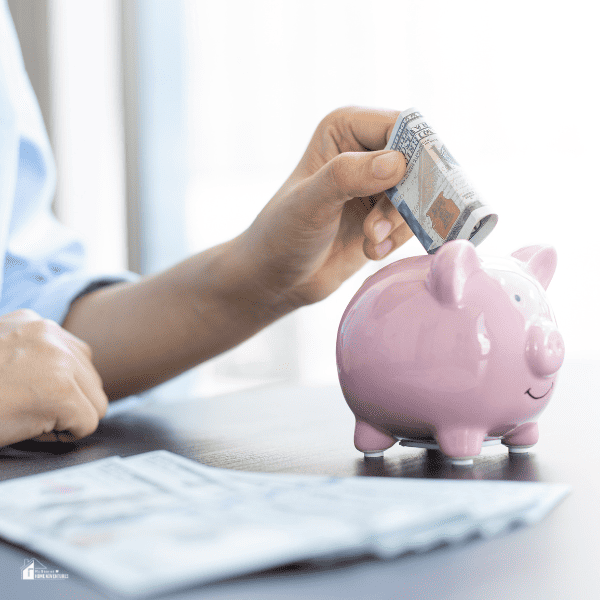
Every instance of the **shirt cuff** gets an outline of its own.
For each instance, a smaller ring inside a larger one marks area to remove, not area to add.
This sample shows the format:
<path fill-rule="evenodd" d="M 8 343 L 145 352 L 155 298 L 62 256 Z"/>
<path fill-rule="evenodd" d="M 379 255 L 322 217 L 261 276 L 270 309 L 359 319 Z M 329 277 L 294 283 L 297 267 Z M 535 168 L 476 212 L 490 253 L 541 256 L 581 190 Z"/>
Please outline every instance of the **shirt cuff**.
<path fill-rule="evenodd" d="M 65 275 L 60 276 L 44 286 L 43 290 L 28 307 L 35 311 L 41 316 L 62 324 L 73 302 L 84 295 L 107 285 L 123 282 L 133 282 L 138 280 L 140 276 L 127 270 L 116 273 L 96 273 Z"/>

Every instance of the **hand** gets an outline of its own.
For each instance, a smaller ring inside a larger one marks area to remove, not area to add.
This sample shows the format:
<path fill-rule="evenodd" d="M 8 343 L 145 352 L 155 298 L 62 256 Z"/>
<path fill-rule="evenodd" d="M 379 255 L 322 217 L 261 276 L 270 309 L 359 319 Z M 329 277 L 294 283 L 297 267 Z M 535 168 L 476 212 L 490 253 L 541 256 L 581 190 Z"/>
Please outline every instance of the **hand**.
<path fill-rule="evenodd" d="M 88 345 L 53 322 L 42 318 L 34 311 L 22 309 L 0 317 L 0 446 L 32 438 L 42 441 L 70 441 L 93 433 L 106 412 L 108 401 L 103 389 L 102 382 L 91 362 L 91 351 Z"/>
<path fill-rule="evenodd" d="M 285 298 L 286 310 L 321 300 L 336 289 L 370 259 L 381 259 L 408 240 L 413 234 L 383 191 L 401 181 L 406 169 L 404 156 L 399 152 L 381 150 L 386 144 L 399 112 L 351 107 L 336 110 L 323 119 L 317 128 L 307 149 L 296 169 L 251 225 L 238 239 L 240 256 L 251 261 L 253 269 L 258 269 L 257 284 L 263 286 L 272 297 Z"/>

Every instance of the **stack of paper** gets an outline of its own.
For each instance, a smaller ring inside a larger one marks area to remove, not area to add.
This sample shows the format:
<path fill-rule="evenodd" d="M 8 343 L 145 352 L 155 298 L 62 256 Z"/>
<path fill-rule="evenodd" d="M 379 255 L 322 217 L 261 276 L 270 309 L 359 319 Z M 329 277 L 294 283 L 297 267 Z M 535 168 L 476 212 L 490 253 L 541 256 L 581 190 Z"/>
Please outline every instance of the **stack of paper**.
<path fill-rule="evenodd" d="M 207 467 L 167 451 L 156 451 L 123 459 L 116 457 L 0 483 L 0 536 L 27 547 L 121 594 L 142 595 L 170 590 L 177 587 L 231 576 L 301 560 L 333 559 L 364 554 L 392 557 L 409 550 L 424 550 L 444 542 L 458 541 L 477 532 L 491 536 L 516 523 L 530 523 L 541 519 L 570 489 L 564 485 L 536 483 L 373 478 L 369 477 L 340 478 L 250 473 Z"/>

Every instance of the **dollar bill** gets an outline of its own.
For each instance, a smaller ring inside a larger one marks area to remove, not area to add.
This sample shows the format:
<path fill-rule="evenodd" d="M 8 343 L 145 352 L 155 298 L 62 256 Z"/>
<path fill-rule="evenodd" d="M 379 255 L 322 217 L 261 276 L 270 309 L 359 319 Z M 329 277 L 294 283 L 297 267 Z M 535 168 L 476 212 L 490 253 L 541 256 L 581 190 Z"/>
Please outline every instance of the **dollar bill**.
<path fill-rule="evenodd" d="M 462 169 L 440 138 L 416 108 L 410 108 L 399 115 L 387 145 L 386 150 L 398 150 L 404 154 L 407 165 L 406 174 L 399 184 L 385 191 L 387 196 L 403 217 L 427 252 L 432 255 L 443 243 L 456 239 L 468 239 L 476 246 L 485 239 L 497 224 L 498 216 L 490 207 L 482 202 L 479 196 L 467 179 Z"/>
<path fill-rule="evenodd" d="M 122 458 L 116 456 L 47 472 L 0 482 L 0 536 L 56 561 L 63 568 L 80 573 L 122 598 L 154 597 L 188 586 L 298 562 L 340 559 L 367 554 L 386 558 L 471 538 L 475 532 L 488 537 L 514 525 L 538 521 L 569 492 L 569 486 L 534 482 L 447 481 L 401 478 L 349 477 L 256 473 L 210 467 L 163 450 Z M 1 597 L 17 597 L 9 593 Z"/>

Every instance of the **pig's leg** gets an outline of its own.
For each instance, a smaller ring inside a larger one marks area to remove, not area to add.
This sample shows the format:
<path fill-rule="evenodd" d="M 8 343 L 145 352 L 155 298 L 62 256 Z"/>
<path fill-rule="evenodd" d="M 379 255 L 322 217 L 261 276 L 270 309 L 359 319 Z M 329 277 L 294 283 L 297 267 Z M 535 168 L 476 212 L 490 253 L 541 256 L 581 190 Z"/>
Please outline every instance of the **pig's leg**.
<path fill-rule="evenodd" d="M 383 456 L 383 452 L 395 444 L 397 440 L 390 436 L 385 434 L 362 420 L 357 419 L 355 428 L 354 441 L 355 447 L 360 451 L 364 453 L 365 457 L 378 457 Z"/>
<path fill-rule="evenodd" d="M 456 428 L 439 430 L 436 434 L 436 438 L 442 452 L 449 457 L 452 463 L 458 465 L 469 465 L 473 463 L 472 459 L 480 454 L 485 433 L 484 431 L 479 431 L 466 428 Z"/>
<path fill-rule="evenodd" d="M 508 447 L 510 452 L 514 452 L 518 453 L 527 452 L 532 446 L 536 444 L 539 438 L 538 425 L 537 423 L 525 423 L 512 431 L 502 439 L 502 443 Z"/>

